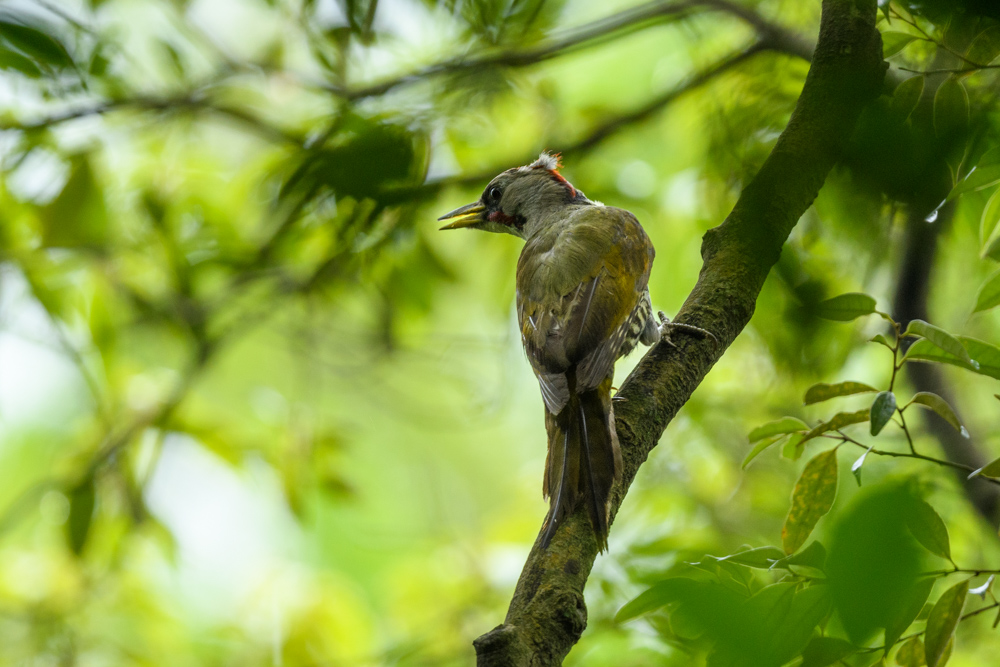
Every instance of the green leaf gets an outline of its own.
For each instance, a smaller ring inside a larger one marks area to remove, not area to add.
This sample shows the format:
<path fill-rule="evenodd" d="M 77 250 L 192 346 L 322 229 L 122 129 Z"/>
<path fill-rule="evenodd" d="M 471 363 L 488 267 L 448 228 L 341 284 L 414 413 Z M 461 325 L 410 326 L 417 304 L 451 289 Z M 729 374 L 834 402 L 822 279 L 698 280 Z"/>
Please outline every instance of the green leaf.
<path fill-rule="evenodd" d="M 808 389 L 805 395 L 804 401 L 806 405 L 810 405 L 836 397 L 851 395 L 862 393 L 875 392 L 879 390 L 866 384 L 857 382 L 846 381 L 834 384 L 819 383 L 814 385 Z"/>
<path fill-rule="evenodd" d="M 805 438 L 803 433 L 797 433 L 791 435 L 788 440 L 782 448 L 782 456 L 791 460 L 798 460 L 804 451 L 804 446 Z"/>
<path fill-rule="evenodd" d="M 741 468 L 745 470 L 754 459 L 761 453 L 772 445 L 780 441 L 785 438 L 787 434 L 782 435 L 777 435 L 759 441 L 752 449 L 745 458 L 742 464 Z"/>
<path fill-rule="evenodd" d="M 969 122 L 969 101 L 967 92 L 961 82 L 953 77 L 948 79 L 938 88 L 934 102 L 934 125 L 937 136 L 942 137 L 950 137 L 963 132 L 967 129 Z"/>
<path fill-rule="evenodd" d="M 895 657 L 896 664 L 902 667 L 923 667 L 926 665 L 924 645 L 919 636 L 914 636 L 901 646 Z"/>
<path fill-rule="evenodd" d="M 0 69 L 7 71 L 16 71 L 31 78 L 40 78 L 43 74 L 34 62 L 17 52 L 0 45 Z"/>
<path fill-rule="evenodd" d="M 925 548 L 932 553 L 945 559 L 951 560 L 949 536 L 946 525 L 934 509 L 925 501 L 921 499 L 915 499 L 908 509 L 905 519 L 907 527 L 916 540 Z"/>
<path fill-rule="evenodd" d="M 874 336 L 869 342 L 873 342 L 878 343 L 886 347 L 887 349 L 892 350 L 894 346 L 893 345 L 884 334 L 879 333 Z"/>
<path fill-rule="evenodd" d="M 863 409 L 858 411 L 849 413 L 845 412 L 838 413 L 829 420 L 814 427 L 802 437 L 802 443 L 812 439 L 830 431 L 835 431 L 854 424 L 866 422 L 869 420 L 869 409 Z"/>
<path fill-rule="evenodd" d="M 904 358 L 908 361 L 929 361 L 950 364 L 987 376 L 1000 379 L 1000 348 L 979 340 L 963 336 L 958 338 L 970 357 L 975 360 L 977 365 L 971 364 L 943 350 L 927 340 L 919 340 L 911 346 Z"/>
<path fill-rule="evenodd" d="M 826 559 L 826 550 L 819 541 L 813 541 L 806 547 L 797 553 L 787 556 L 774 565 L 777 567 L 783 567 L 787 565 L 795 565 L 811 567 L 819 570 L 823 569 Z"/>
<path fill-rule="evenodd" d="M 66 525 L 68 545 L 73 553 L 79 556 L 82 552 L 87 540 L 92 522 L 95 505 L 95 482 L 93 476 L 89 476 L 68 492 L 69 500 L 69 515 Z"/>
<path fill-rule="evenodd" d="M 838 472 L 835 448 L 820 453 L 808 462 L 793 490 L 791 506 L 782 531 L 782 544 L 786 553 L 791 554 L 797 551 L 804 543 L 818 522 L 831 508 L 836 497 Z"/>
<path fill-rule="evenodd" d="M 968 590 L 968 581 L 962 581 L 945 591 L 933 607 L 928 618 L 925 634 L 925 656 L 928 667 L 938 667 L 949 643 L 951 641 L 961 616 Z"/>
<path fill-rule="evenodd" d="M 106 244 L 109 236 L 109 219 L 102 190 L 86 155 L 73 158 L 70 176 L 61 193 L 50 203 L 39 210 L 44 246 L 49 247 L 86 247 L 97 248 Z"/>
<path fill-rule="evenodd" d="M 859 487 L 862 485 L 862 467 L 864 464 L 868 455 L 875 446 L 871 446 L 852 464 L 851 471 L 855 478 Z"/>
<path fill-rule="evenodd" d="M 918 392 L 907 405 L 914 404 L 920 405 L 928 408 L 932 410 L 948 422 L 954 428 L 967 438 L 969 437 L 968 432 L 961 423 L 951 406 L 941 397 L 936 394 L 929 392 Z"/>
<path fill-rule="evenodd" d="M 803 658 L 800 667 L 827 667 L 858 651 L 857 647 L 843 639 L 832 637 L 817 636 L 812 638 L 802 654 Z"/>
<path fill-rule="evenodd" d="M 960 181 L 955 186 L 948 194 L 947 200 L 952 200 L 966 193 L 982 190 L 997 184 L 1000 180 L 1000 163 L 987 166 L 976 166 Z"/>
<path fill-rule="evenodd" d="M 1000 271 L 997 271 L 981 286 L 976 298 L 976 304 L 973 312 L 982 312 L 993 308 L 1000 305 Z"/>
<path fill-rule="evenodd" d="M 968 477 L 970 479 L 977 476 L 983 476 L 991 478 L 1000 478 L 1000 458 L 998 458 L 971 473 Z"/>
<path fill-rule="evenodd" d="M 621 623 L 658 609 L 668 604 L 679 601 L 686 596 L 697 593 L 699 582 L 686 578 L 671 578 L 657 583 L 634 599 L 625 604 L 618 612 L 615 617 L 616 622 Z"/>
<path fill-rule="evenodd" d="M 809 430 L 809 426 L 801 420 L 793 417 L 785 417 L 768 423 L 754 429 L 749 433 L 748 438 L 751 444 L 771 436 Z"/>
<path fill-rule="evenodd" d="M 817 306 L 817 315 L 824 319 L 836 321 L 851 321 L 861 316 L 874 313 L 876 309 L 876 300 L 871 296 L 861 293 L 846 293 L 820 302 Z"/>
<path fill-rule="evenodd" d="M 727 556 L 717 558 L 718 561 L 734 563 L 760 569 L 770 569 L 775 562 L 785 557 L 785 554 L 778 547 L 766 546 L 748 550 Z"/>
<path fill-rule="evenodd" d="M 908 44 L 917 39 L 917 36 L 908 33 L 895 31 L 887 31 L 882 33 L 883 51 L 883 58 L 887 59 L 903 50 Z"/>
<path fill-rule="evenodd" d="M 979 33 L 973 40 L 966 54 L 966 58 L 971 61 L 980 65 L 989 65 L 1000 53 L 1000 26 L 994 25 Z"/>
<path fill-rule="evenodd" d="M 987 250 L 996 240 L 999 236 L 995 236 L 995 232 L 997 228 L 997 223 L 1000 222 L 1000 188 L 998 188 L 990 197 L 985 206 L 980 221 L 980 242 L 983 246 L 982 257 L 990 256 Z M 998 181 L 1000 181 L 1000 166 L 998 166 Z"/>
<path fill-rule="evenodd" d="M 969 353 L 957 338 L 940 328 L 918 319 L 910 321 L 904 335 L 916 335 L 927 339 L 939 348 L 960 359 L 971 366 L 976 366 Z"/>
<path fill-rule="evenodd" d="M 921 74 L 905 80 L 897 86 L 894 92 L 890 108 L 891 113 L 901 122 L 906 120 L 918 104 L 923 92 L 925 84 L 924 78 Z"/>
<path fill-rule="evenodd" d="M 900 612 L 885 627 L 885 653 L 887 656 L 889 651 L 907 629 L 916 619 L 926 603 L 935 582 L 934 578 L 927 578 L 917 582 L 908 592 L 906 605 L 900 608 Z M 923 657 L 923 651 L 920 656 Z"/>
<path fill-rule="evenodd" d="M 36 61 L 55 68 L 65 68 L 74 66 L 73 61 L 65 47 L 55 38 L 35 28 L 6 19 L 0 19 L 0 37 L 10 45 Z"/>
<path fill-rule="evenodd" d="M 892 391 L 883 391 L 878 394 L 872 404 L 870 410 L 870 434 L 876 437 L 890 420 L 896 409 L 896 398 Z"/>

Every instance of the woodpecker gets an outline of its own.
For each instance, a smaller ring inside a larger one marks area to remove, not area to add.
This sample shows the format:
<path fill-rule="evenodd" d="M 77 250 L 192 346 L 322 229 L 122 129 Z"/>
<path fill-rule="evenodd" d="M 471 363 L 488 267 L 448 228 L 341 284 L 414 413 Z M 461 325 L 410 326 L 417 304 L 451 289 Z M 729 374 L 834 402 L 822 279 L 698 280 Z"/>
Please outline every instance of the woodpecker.
<path fill-rule="evenodd" d="M 514 235 L 525 240 L 516 269 L 516 306 L 523 347 L 540 385 L 549 444 L 542 490 L 550 505 L 542 533 L 542 548 L 547 548 L 559 524 L 582 502 L 586 505 L 600 550 L 607 549 L 610 492 L 621 479 L 622 465 L 611 394 L 614 362 L 634 349 L 639 342 L 650 346 L 669 333 L 669 327 L 678 326 L 708 334 L 694 326 L 671 324 L 661 312 L 659 323 L 653 315 L 647 286 L 655 249 L 633 213 L 590 200 L 559 173 L 559 157 L 544 152 L 533 163 L 502 172 L 488 184 L 479 200 L 450 212 L 438 219 L 449 223 L 440 229 L 469 228 Z"/>

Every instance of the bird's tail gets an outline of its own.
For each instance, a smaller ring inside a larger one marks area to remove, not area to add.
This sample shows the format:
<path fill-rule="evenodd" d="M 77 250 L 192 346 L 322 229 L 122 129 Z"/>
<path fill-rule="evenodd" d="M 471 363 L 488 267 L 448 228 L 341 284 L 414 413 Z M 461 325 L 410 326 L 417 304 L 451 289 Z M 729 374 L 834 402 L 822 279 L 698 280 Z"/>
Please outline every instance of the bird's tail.
<path fill-rule="evenodd" d="M 610 394 L 611 378 L 595 388 L 579 393 L 570 392 L 570 399 L 557 416 L 547 412 L 548 450 L 543 490 L 550 503 L 550 508 L 543 531 L 542 547 L 547 548 L 559 524 L 574 511 L 580 501 L 586 505 L 600 550 L 607 549 L 610 492 L 614 483 L 620 479 L 622 464 Z"/>

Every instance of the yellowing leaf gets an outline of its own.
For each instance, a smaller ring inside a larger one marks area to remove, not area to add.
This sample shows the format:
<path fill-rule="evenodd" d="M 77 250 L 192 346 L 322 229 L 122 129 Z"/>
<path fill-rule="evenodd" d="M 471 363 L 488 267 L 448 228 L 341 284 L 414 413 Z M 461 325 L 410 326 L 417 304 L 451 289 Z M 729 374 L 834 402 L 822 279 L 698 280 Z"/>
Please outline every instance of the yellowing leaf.
<path fill-rule="evenodd" d="M 791 506 L 782 531 L 782 542 L 785 552 L 789 554 L 796 552 L 804 543 L 821 517 L 828 513 L 832 506 L 836 496 L 838 476 L 836 449 L 831 449 L 819 454 L 808 462 L 793 490 Z"/>
<path fill-rule="evenodd" d="M 895 660 L 896 664 L 902 667 L 922 667 L 926 665 L 924 645 L 919 636 L 914 636 L 900 647 L 896 655 Z"/>

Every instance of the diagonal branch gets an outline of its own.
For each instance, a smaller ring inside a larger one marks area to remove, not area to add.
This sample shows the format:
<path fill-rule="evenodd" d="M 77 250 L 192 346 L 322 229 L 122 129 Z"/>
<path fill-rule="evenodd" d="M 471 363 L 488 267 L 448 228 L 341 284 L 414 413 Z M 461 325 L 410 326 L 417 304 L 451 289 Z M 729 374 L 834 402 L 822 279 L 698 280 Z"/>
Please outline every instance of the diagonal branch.
<path fill-rule="evenodd" d="M 879 94 L 885 72 L 879 34 L 875 28 L 876 0 L 824 0 L 819 40 L 801 96 L 788 125 L 755 178 L 749 183 L 725 223 L 705 234 L 702 249 L 704 263 L 697 283 L 678 315 L 678 320 L 713 331 L 721 344 L 688 337 L 677 342 L 677 349 L 660 343 L 651 350 L 624 383 L 616 403 L 616 423 L 623 455 L 623 481 L 611 497 L 614 516 L 639 468 L 659 440 L 666 426 L 751 318 L 760 289 L 798 219 L 812 203 L 850 135 L 862 108 Z M 556 533 L 548 550 L 542 550 L 537 539 L 520 577 L 504 624 L 475 641 L 479 666 L 510 665 L 559 665 L 587 626 L 583 590 L 598 551 L 585 508 L 581 507 Z"/>
<path fill-rule="evenodd" d="M 534 64 L 584 48 L 597 45 L 631 31 L 658 24 L 659 19 L 680 19 L 695 14 L 697 10 L 714 10 L 729 14 L 748 24 L 763 38 L 767 38 L 780 50 L 807 58 L 811 52 L 810 44 L 795 33 L 768 21 L 755 12 L 728 0 L 686 0 L 675 2 L 655 0 L 586 24 L 528 49 L 495 51 L 477 55 L 451 58 L 391 79 L 354 89 L 327 85 L 328 91 L 352 101 L 382 95 L 393 89 L 439 75 L 460 73 L 494 67 L 522 67 Z"/>

